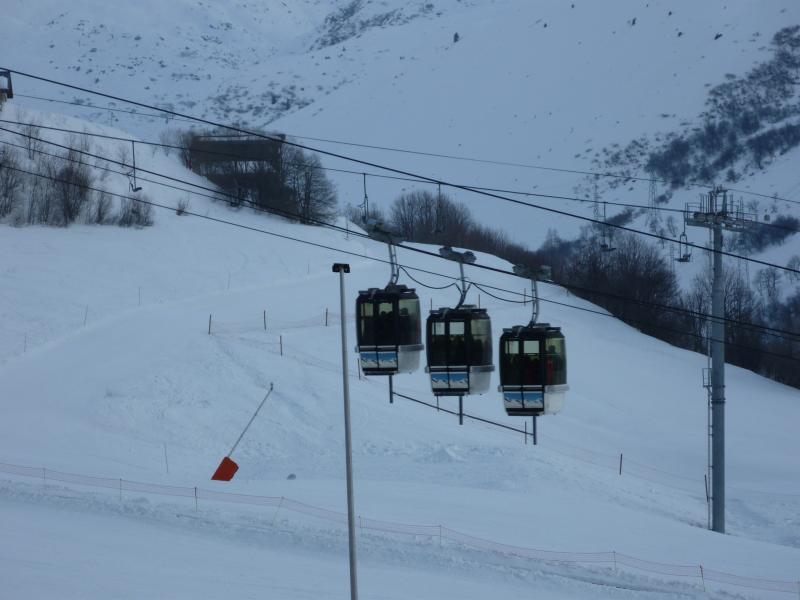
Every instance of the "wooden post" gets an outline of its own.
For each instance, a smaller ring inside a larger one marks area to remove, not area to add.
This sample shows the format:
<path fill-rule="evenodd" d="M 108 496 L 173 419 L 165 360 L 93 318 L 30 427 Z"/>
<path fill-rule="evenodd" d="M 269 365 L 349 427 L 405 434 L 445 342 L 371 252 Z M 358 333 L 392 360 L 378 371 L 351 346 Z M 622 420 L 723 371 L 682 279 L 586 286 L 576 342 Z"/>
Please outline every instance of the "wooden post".
<path fill-rule="evenodd" d="M 279 336 L 280 355 L 283 356 L 283 350 L 282 339 L 282 335 Z"/>
<path fill-rule="evenodd" d="M 325 313 L 325 325 L 327 328 L 328 324 L 328 309 L 326 306 Z"/>
<path fill-rule="evenodd" d="M 263 325 L 265 332 L 267 329 L 266 314 L 266 310 L 264 310 L 263 313 Z"/>
<path fill-rule="evenodd" d="M 139 286 L 138 289 L 138 306 L 141 306 L 141 286 Z"/>
<path fill-rule="evenodd" d="M 85 313 L 84 318 L 83 325 L 85 328 L 87 321 L 88 317 L 88 313 L 89 307 L 87 303 L 85 310 Z"/>
<path fill-rule="evenodd" d="M 119 497 L 120 503 L 122 500 L 122 480 L 120 477 L 119 484 Z"/>
<path fill-rule="evenodd" d="M 702 585 L 704 593 L 706 590 L 706 589 L 704 577 L 704 571 L 702 565 L 699 565 L 701 580 Z"/>
<path fill-rule="evenodd" d="M 211 333 L 211 321 L 212 317 L 210 313 L 209 315 L 208 326 L 208 335 L 212 334 Z"/>
<path fill-rule="evenodd" d="M 194 490 L 195 510 L 197 513 L 198 509 L 198 503 L 197 488 L 195 485 Z"/>
<path fill-rule="evenodd" d="M 271 525 L 274 526 L 278 515 L 278 513 L 283 503 L 284 499 L 284 497 L 282 496 L 277 507 L 272 520 Z"/>
<path fill-rule="evenodd" d="M 620 453 L 619 464 L 619 475 L 622 475 L 623 453 Z"/>

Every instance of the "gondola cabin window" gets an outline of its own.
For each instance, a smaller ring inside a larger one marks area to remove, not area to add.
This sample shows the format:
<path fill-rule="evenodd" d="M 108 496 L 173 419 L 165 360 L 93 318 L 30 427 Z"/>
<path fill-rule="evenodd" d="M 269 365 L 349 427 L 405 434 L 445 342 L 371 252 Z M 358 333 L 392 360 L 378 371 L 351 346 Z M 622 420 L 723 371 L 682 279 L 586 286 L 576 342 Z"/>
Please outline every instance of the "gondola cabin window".
<path fill-rule="evenodd" d="M 421 340 L 421 318 L 420 313 L 419 300 L 415 298 L 399 299 L 399 345 L 407 345 L 419 344 Z"/>
<path fill-rule="evenodd" d="M 565 341 L 562 336 L 557 338 L 548 338 L 546 341 L 547 347 L 545 351 L 547 385 L 560 385 L 566 383 L 566 363 L 565 358 L 566 354 L 565 345 Z"/>
<path fill-rule="evenodd" d="M 360 305 L 360 324 L 361 328 L 360 335 L 360 343 L 366 345 L 376 345 L 374 330 L 373 315 L 373 303 L 365 303 Z"/>
<path fill-rule="evenodd" d="M 491 322 L 487 317 L 486 319 L 476 319 L 472 320 L 471 325 L 472 344 L 471 345 L 472 352 L 471 365 L 486 365 L 492 363 L 492 355 Z"/>
<path fill-rule="evenodd" d="M 433 322 L 429 344 L 430 364 L 435 365 L 447 365 L 448 350 L 448 343 L 446 331 L 447 322 Z"/>

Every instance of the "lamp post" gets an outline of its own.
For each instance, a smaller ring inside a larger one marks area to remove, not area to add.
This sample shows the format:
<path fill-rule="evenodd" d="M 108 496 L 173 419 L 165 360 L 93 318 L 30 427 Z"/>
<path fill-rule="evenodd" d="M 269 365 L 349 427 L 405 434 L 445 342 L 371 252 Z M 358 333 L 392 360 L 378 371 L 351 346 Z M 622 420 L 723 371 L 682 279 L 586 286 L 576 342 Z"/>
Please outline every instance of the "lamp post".
<path fill-rule="evenodd" d="M 355 527 L 353 489 L 352 460 L 349 385 L 346 320 L 346 310 L 344 280 L 344 274 L 350 272 L 350 265 L 343 263 L 333 263 L 332 272 L 338 272 L 340 281 L 340 297 L 342 352 L 342 369 L 343 385 L 345 432 L 346 469 L 347 487 L 348 521 L 349 551 L 350 580 L 351 600 L 358 600 L 357 569 Z"/>

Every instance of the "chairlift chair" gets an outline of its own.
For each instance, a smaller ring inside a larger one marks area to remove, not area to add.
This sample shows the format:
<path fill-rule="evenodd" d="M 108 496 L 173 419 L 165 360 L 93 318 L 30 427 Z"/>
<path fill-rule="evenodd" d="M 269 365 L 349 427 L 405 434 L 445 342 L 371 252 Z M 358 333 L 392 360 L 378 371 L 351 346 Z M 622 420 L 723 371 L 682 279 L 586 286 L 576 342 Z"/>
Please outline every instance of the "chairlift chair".
<path fill-rule="evenodd" d="M 7 70 L 0 70 L 0 102 L 9 99 L 13 99 L 13 87 L 11 75 L 11 72 Z"/>
<path fill-rule="evenodd" d="M 368 375 L 393 375 L 399 373 L 412 373 L 419 368 L 420 354 L 424 347 L 421 342 L 421 329 L 420 302 L 415 290 L 401 284 L 391 283 L 384 288 L 372 288 L 360 292 L 356 302 L 357 340 L 362 371 Z"/>
<path fill-rule="evenodd" d="M 558 413 L 563 407 L 567 389 L 567 359 L 565 338 L 560 328 L 546 323 L 537 323 L 539 311 L 538 278 L 550 276 L 549 266 L 534 270 L 518 264 L 513 270 L 517 275 L 530 277 L 533 290 L 531 321 L 527 324 L 504 329 L 500 339 L 499 357 L 500 371 L 500 384 L 497 390 L 502 393 L 505 410 L 509 416 L 535 416 Z"/>
<path fill-rule="evenodd" d="M 366 228 L 374 238 L 384 240 L 388 246 L 391 277 L 385 288 L 371 288 L 360 292 L 356 302 L 357 340 L 362 371 L 367 375 L 393 375 L 399 373 L 412 373 L 419 368 L 420 354 L 424 347 L 421 342 L 421 315 L 419 298 L 413 289 L 397 283 L 400 271 L 396 255 L 396 246 L 400 241 L 399 235 L 384 224 L 369 218 L 365 223 Z"/>
<path fill-rule="evenodd" d="M 486 393 L 489 389 L 493 370 L 491 321 L 486 309 L 468 305 L 453 308 L 441 308 L 431 311 L 427 321 L 427 363 L 426 372 L 430 375 L 433 394 L 437 396 L 460 396 Z"/>
<path fill-rule="evenodd" d="M 475 255 L 471 252 L 458 252 L 449 247 L 442 247 L 439 255 L 459 263 L 461 282 L 459 303 L 453 308 L 439 308 L 431 311 L 426 322 L 427 372 L 430 376 L 432 392 L 436 396 L 461 396 L 486 393 L 489 389 L 493 370 L 491 321 L 486 309 L 464 304 L 468 288 L 464 275 L 464 263 L 475 263 Z"/>
<path fill-rule="evenodd" d="M 545 414 L 555 414 L 563 408 L 566 393 L 569 388 L 567 384 L 567 360 L 565 339 L 560 328 L 545 323 L 539 324 L 532 323 L 524 326 L 516 326 L 505 329 L 500 339 L 499 361 L 500 367 L 500 382 L 499 390 L 502 394 L 505 410 L 509 416 L 537 416 Z"/>
<path fill-rule="evenodd" d="M 688 239 L 685 232 L 680 235 L 678 242 L 678 255 L 675 260 L 682 263 L 686 263 L 690 262 L 691 258 L 691 247 L 689 246 Z"/>

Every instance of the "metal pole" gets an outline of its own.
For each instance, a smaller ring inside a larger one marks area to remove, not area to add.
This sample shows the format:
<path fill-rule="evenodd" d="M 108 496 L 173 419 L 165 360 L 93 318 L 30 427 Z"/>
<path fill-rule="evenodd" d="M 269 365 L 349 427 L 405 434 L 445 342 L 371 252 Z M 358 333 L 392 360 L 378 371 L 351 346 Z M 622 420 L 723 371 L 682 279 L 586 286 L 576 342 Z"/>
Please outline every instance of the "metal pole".
<path fill-rule="evenodd" d="M 341 326 L 342 348 L 342 370 L 343 386 L 345 433 L 348 519 L 349 554 L 351 600 L 358 600 L 357 569 L 353 488 L 351 431 L 348 363 L 344 274 L 349 271 L 349 265 L 341 264 L 334 264 L 333 270 L 339 272 L 340 282 Z"/>
<path fill-rule="evenodd" d="M 389 398 L 390 404 L 393 403 L 393 394 L 394 396 L 393 387 L 393 376 L 391 373 L 389 376 Z"/>
<path fill-rule="evenodd" d="M 463 396 L 459 394 L 459 424 L 463 426 Z"/>
<path fill-rule="evenodd" d="M 716 222 L 713 228 L 714 253 L 713 260 L 712 315 L 712 409 L 712 503 L 712 529 L 720 533 L 725 533 L 725 396 L 724 392 L 725 382 L 724 368 L 725 360 L 724 290 L 724 278 L 722 258 L 722 225 Z"/>
<path fill-rule="evenodd" d="M 257 416 L 271 394 L 273 390 L 273 383 L 270 383 L 269 389 L 267 393 L 252 416 L 245 428 L 243 430 L 231 449 L 227 456 L 231 456 L 243 438 L 245 434 L 254 421 Z"/>
<path fill-rule="evenodd" d="M 533 417 L 533 443 L 534 445 L 538 445 L 538 438 L 537 417 L 535 414 Z"/>

